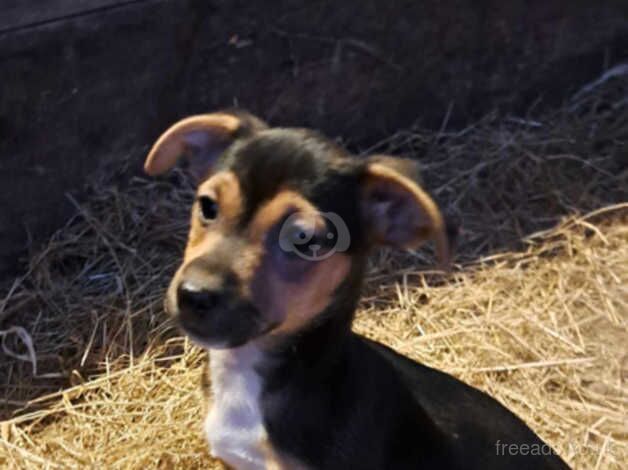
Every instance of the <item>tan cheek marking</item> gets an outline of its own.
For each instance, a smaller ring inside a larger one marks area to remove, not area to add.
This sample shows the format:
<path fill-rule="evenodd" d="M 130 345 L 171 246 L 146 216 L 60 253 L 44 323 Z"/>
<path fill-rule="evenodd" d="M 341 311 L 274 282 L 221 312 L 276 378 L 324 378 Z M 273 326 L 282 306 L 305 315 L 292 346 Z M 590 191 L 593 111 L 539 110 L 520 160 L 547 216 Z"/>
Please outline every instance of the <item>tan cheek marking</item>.
<path fill-rule="evenodd" d="M 273 333 L 285 333 L 297 330 L 325 308 L 331 300 L 331 295 L 347 273 L 350 265 L 349 258 L 344 255 L 336 254 L 323 261 L 316 262 L 301 284 L 286 282 L 273 268 L 271 263 L 262 262 L 267 255 L 264 245 L 266 236 L 270 229 L 276 226 L 289 211 L 295 211 L 321 225 L 326 224 L 317 208 L 298 193 L 288 190 L 283 190 L 258 210 L 249 226 L 248 238 L 257 249 L 247 269 L 248 280 L 242 283 L 247 286 L 256 285 L 257 294 L 251 292 L 249 288 L 247 293 L 268 318 L 282 323 Z"/>
<path fill-rule="evenodd" d="M 275 312 L 282 311 L 285 315 L 280 326 L 274 330 L 273 334 L 283 334 L 295 332 L 306 325 L 326 308 L 333 300 L 333 295 L 335 291 L 348 274 L 351 266 L 350 258 L 343 254 L 337 253 L 325 260 L 312 262 L 317 264 L 301 283 L 292 283 L 281 280 L 277 272 L 270 273 L 268 280 L 268 287 L 271 291 L 272 299 L 271 303 Z"/>
<path fill-rule="evenodd" d="M 264 255 L 264 250 L 261 244 L 250 244 L 240 252 L 235 259 L 232 269 L 240 281 L 240 285 L 242 286 L 242 295 L 246 297 L 251 297 L 251 284 L 262 262 L 262 259 Z"/>
<path fill-rule="evenodd" d="M 281 218 L 286 215 L 286 212 L 291 209 L 305 214 L 311 214 L 322 220 L 316 207 L 299 194 L 293 191 L 285 190 L 280 192 L 271 200 L 265 204 L 258 210 L 249 226 L 249 233 L 250 239 L 254 242 L 261 243 L 269 230 L 280 221 Z"/>

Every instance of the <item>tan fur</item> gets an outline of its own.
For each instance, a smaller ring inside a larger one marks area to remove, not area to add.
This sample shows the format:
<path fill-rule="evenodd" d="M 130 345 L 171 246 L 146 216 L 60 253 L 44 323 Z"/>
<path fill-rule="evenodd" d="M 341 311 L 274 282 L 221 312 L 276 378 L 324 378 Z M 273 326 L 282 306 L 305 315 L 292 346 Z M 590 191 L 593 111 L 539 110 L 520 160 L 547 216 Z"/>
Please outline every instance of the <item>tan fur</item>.
<path fill-rule="evenodd" d="M 243 287 L 242 295 L 249 298 L 274 320 L 282 323 L 270 333 L 274 337 L 294 332 L 306 325 L 332 301 L 332 294 L 350 270 L 351 258 L 338 252 L 323 261 L 313 261 L 313 265 L 302 281 L 297 283 L 284 280 L 266 263 L 262 268 L 262 260 L 265 255 L 264 242 L 267 232 L 277 224 L 290 211 L 297 211 L 305 215 L 317 217 L 323 225 L 323 220 L 318 214 L 318 209 L 296 192 L 286 190 L 280 192 L 258 210 L 246 231 L 245 240 L 232 267 Z M 174 286 L 180 282 L 181 274 L 189 262 L 199 257 L 210 256 L 213 251 L 220 249 L 220 243 L 228 236 L 242 210 L 242 203 L 239 184 L 232 173 L 220 172 L 199 186 L 198 194 L 215 198 L 219 205 L 219 217 L 208 225 L 201 223 L 197 206 L 193 210 L 189 239 L 184 256 L 184 261 L 175 278 Z M 257 282 L 258 290 L 268 294 L 271 301 L 270 305 L 252 296 L 250 285 Z M 195 273 L 196 281 L 207 285 L 212 283 L 212 273 Z"/>
<path fill-rule="evenodd" d="M 428 239 L 434 239 L 438 258 L 441 264 L 445 267 L 449 262 L 450 256 L 445 225 L 441 214 L 437 206 L 428 194 L 412 180 L 402 175 L 393 169 L 380 163 L 373 163 L 368 166 L 367 177 L 362 189 L 365 201 L 370 193 L 377 189 L 384 189 L 390 192 L 406 193 L 401 197 L 413 197 L 424 220 L 422 226 L 417 226 L 415 237 L 407 242 L 404 248 L 415 248 Z M 378 243 L 385 244 L 387 243 L 376 230 L 374 235 Z"/>
<path fill-rule="evenodd" d="M 252 241 L 261 241 L 265 235 L 275 224 L 279 223 L 281 218 L 285 216 L 288 211 L 297 211 L 304 214 L 308 214 L 315 217 L 318 223 L 324 223 L 322 219 L 319 215 L 319 210 L 302 196 L 294 191 L 285 190 L 281 191 L 259 209 L 255 215 L 249 227 L 249 235 Z"/>
<path fill-rule="evenodd" d="M 322 261 L 313 261 L 314 265 L 301 282 L 289 282 L 284 280 L 267 264 L 255 273 L 255 280 L 259 290 L 269 294 L 271 305 L 264 305 L 264 310 L 282 323 L 271 332 L 272 336 L 281 335 L 294 332 L 307 324 L 331 302 L 333 293 L 349 271 L 351 263 L 349 257 L 339 252 Z M 278 223 L 290 211 L 295 211 L 314 218 L 319 224 L 325 224 L 317 208 L 296 192 L 286 190 L 280 192 L 258 210 L 249 227 L 249 239 L 261 248 L 267 232 Z M 253 302 L 259 305 L 261 300 L 253 298 Z"/>
<path fill-rule="evenodd" d="M 227 114 L 215 113 L 213 114 L 191 116 L 176 123 L 163 133 L 152 147 L 146 160 L 144 168 L 147 174 L 154 176 L 164 173 L 173 167 L 181 156 L 187 153 L 189 149 L 185 141 L 185 134 L 197 131 L 206 131 L 213 134 L 213 138 L 219 141 L 225 141 L 230 139 L 240 125 L 240 121 L 237 117 Z"/>
<path fill-rule="evenodd" d="M 212 197 L 218 201 L 220 205 L 220 213 L 221 219 L 232 225 L 232 224 L 240 215 L 243 209 L 243 203 L 241 190 L 239 181 L 234 173 L 230 171 L 222 171 L 214 175 L 199 186 L 197 193 L 199 197 L 205 195 Z"/>
<path fill-rule="evenodd" d="M 333 301 L 333 293 L 350 271 L 351 261 L 349 256 L 340 253 L 336 253 L 323 261 L 314 261 L 315 265 L 312 271 L 307 274 L 303 282 L 293 283 L 284 281 L 274 272 L 268 273 L 267 282 L 273 301 L 272 309 L 283 312 L 283 322 L 271 332 L 271 336 L 280 336 L 293 333 L 307 325 Z M 259 273 L 263 275 L 267 273 Z"/>
<path fill-rule="evenodd" d="M 265 470 L 308 470 L 308 467 L 302 463 L 288 456 L 278 453 L 272 446 L 268 438 L 262 440 L 260 445 L 266 457 Z"/>
<path fill-rule="evenodd" d="M 417 184 L 422 184 L 418 161 L 412 159 L 396 157 L 388 155 L 377 154 L 369 157 L 369 161 L 388 167 L 409 178 Z"/>
<path fill-rule="evenodd" d="M 214 175 L 199 186 L 197 197 L 208 196 L 216 200 L 219 207 L 218 219 L 207 224 L 202 223 L 200 215 L 198 202 L 193 206 L 188 241 L 184 255 L 184 263 L 212 250 L 229 232 L 235 224 L 243 209 L 242 195 L 238 178 L 231 172 L 221 172 Z"/>

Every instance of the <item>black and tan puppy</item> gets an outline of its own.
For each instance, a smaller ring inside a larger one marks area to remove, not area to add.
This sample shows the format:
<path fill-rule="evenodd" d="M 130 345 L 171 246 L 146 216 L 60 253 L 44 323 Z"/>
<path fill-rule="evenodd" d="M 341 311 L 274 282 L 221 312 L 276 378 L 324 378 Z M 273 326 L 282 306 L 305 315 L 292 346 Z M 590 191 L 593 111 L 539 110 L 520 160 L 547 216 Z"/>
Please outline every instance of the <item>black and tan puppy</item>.
<path fill-rule="evenodd" d="M 212 403 L 205 427 L 212 454 L 237 469 L 285 468 L 338 469 L 418 469 L 567 468 L 525 424 L 496 401 L 448 375 L 416 363 L 379 344 L 350 331 L 370 248 L 380 244 L 411 248 L 432 239 L 441 258 L 447 258 L 447 242 L 443 220 L 434 202 L 411 178 L 403 161 L 389 157 L 355 158 L 318 133 L 302 129 L 270 129 L 260 120 L 242 111 L 227 111 L 184 119 L 165 132 L 151 150 L 144 167 L 151 176 L 168 171 L 182 155 L 199 182 L 184 259 L 167 292 L 166 307 L 193 341 L 209 350 Z M 545 452 L 507 453 L 499 443 L 534 446 Z"/>

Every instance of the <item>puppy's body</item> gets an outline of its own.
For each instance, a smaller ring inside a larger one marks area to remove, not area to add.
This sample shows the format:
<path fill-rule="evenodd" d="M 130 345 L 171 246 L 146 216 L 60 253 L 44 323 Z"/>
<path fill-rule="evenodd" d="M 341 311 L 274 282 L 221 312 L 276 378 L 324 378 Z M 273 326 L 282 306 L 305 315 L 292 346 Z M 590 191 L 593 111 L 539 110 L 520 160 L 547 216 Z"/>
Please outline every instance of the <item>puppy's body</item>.
<path fill-rule="evenodd" d="M 238 469 L 279 468 L 371 469 L 394 468 L 476 469 L 525 468 L 566 468 L 543 442 L 518 418 L 486 395 L 441 372 L 416 363 L 379 344 L 352 333 L 347 336 L 345 345 L 338 348 L 338 356 L 305 360 L 298 350 L 310 341 L 317 341 L 318 331 L 312 331 L 312 335 L 282 352 L 268 355 L 254 346 L 248 345 L 228 351 L 210 351 L 210 365 L 213 387 L 212 407 L 205 423 L 205 429 L 213 456 L 222 459 Z M 499 443 L 525 445 L 539 450 L 535 455 L 508 454 Z"/>
<path fill-rule="evenodd" d="M 308 341 L 319 341 L 318 331 L 282 352 L 267 356 L 259 350 L 254 351 L 256 367 L 238 369 L 237 375 L 248 378 L 253 370 L 256 378 L 237 389 L 227 390 L 214 374 L 214 403 L 205 426 L 213 454 L 237 468 L 270 468 L 279 461 L 278 468 L 365 469 L 402 468 L 406 469 L 563 469 L 568 467 L 520 419 L 482 392 L 463 384 L 447 374 L 416 363 L 381 345 L 353 333 L 348 334 L 335 356 L 303 358 L 298 348 L 309 348 Z M 526 455 L 505 452 L 503 444 L 527 445 L 530 450 Z M 210 367 L 216 367 L 223 355 L 211 351 Z M 239 411 L 231 417 L 217 410 L 231 410 L 240 403 Z M 228 393 L 228 407 L 219 397 L 221 393 Z M 241 398 L 244 390 L 253 391 L 244 402 Z M 251 346 L 243 346 L 246 355 L 251 354 Z M 219 445 L 222 437 L 227 446 Z M 222 415 L 223 422 L 214 418 Z"/>
<path fill-rule="evenodd" d="M 377 244 L 414 248 L 427 239 L 435 239 L 437 253 L 447 258 L 446 228 L 437 206 L 411 177 L 412 166 L 392 157 L 354 158 L 315 132 L 296 129 L 269 129 L 259 120 L 240 111 L 193 117 L 176 124 L 160 138 L 146 161 L 148 173 L 161 173 L 173 165 L 181 153 L 190 153 L 190 168 L 200 178 L 185 257 L 169 288 L 165 305 L 189 336 L 209 351 L 213 401 L 205 426 L 212 454 L 234 467 L 244 469 L 270 468 L 361 469 L 400 468 L 567 468 L 557 455 L 524 455 L 500 451 L 500 443 L 548 448 L 524 423 L 490 397 L 445 374 L 416 363 L 350 331 L 370 248 Z"/>

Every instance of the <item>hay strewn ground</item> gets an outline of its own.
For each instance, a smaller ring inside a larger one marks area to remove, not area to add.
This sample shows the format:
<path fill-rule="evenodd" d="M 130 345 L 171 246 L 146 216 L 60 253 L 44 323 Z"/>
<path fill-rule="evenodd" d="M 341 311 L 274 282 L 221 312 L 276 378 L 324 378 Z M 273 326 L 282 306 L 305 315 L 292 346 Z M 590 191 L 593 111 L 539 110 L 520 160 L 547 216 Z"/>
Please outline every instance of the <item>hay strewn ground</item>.
<path fill-rule="evenodd" d="M 420 361 L 448 371 L 495 396 L 521 416 L 577 468 L 623 468 L 628 457 L 627 394 L 628 369 L 627 334 L 628 289 L 628 204 L 608 211 L 624 214 L 612 223 L 596 226 L 588 219 L 575 219 L 546 234 L 531 238 L 525 252 L 506 254 L 468 266 L 441 285 L 434 285 L 434 276 L 408 267 L 400 277 L 373 271 L 355 329 L 379 340 Z M 204 354 L 178 337 L 149 351 L 129 367 L 108 373 L 47 398 L 53 405 L 6 422 L 2 425 L 3 464 L 18 468 L 46 466 L 113 468 L 213 468 L 200 433 L 202 409 L 198 383 Z M 395 261 L 411 267 L 412 258 Z"/>
<path fill-rule="evenodd" d="M 455 271 L 447 276 L 429 271 L 430 252 L 399 254 L 384 252 L 375 256 L 355 329 L 423 362 L 444 370 L 490 393 L 520 415 L 576 468 L 625 468 L 628 461 L 628 198 L 628 81 L 619 73 L 583 89 L 565 108 L 537 119 L 490 116 L 476 125 L 455 133 L 426 131 L 418 128 L 396 134 L 373 150 L 413 155 L 425 163 L 424 182 L 447 211 L 461 218 L 463 229 Z M 146 468 L 212 468 L 201 434 L 202 407 L 198 383 L 204 355 L 177 336 L 161 310 L 161 293 L 177 261 L 184 239 L 190 189 L 177 173 L 165 182 L 136 178 L 123 188 L 108 181 L 95 183 L 88 204 L 77 205 L 77 215 L 31 261 L 27 273 L 15 281 L 0 301 L 1 362 L 5 421 L 0 423 L 0 466 L 11 468 L 47 467 Z"/>

